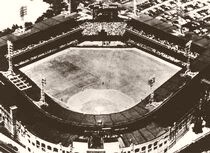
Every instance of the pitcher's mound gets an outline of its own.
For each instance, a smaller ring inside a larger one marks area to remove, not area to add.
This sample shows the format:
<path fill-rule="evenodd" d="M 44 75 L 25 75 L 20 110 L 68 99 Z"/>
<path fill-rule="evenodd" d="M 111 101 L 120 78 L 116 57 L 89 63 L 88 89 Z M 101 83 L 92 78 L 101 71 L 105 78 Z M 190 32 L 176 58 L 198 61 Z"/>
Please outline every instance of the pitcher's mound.
<path fill-rule="evenodd" d="M 85 90 L 78 93 L 69 98 L 67 104 L 68 106 L 71 110 L 87 114 L 106 114 L 119 112 L 127 109 L 135 105 L 135 103 L 133 99 L 127 95 L 117 90 L 109 89 L 85 89 Z"/>

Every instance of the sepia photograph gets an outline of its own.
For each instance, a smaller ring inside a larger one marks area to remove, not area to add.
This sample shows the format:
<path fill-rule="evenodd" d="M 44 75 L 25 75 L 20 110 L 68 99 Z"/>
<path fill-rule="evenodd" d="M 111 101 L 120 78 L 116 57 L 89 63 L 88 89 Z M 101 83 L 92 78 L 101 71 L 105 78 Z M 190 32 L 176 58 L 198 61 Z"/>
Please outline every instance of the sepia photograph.
<path fill-rule="evenodd" d="M 0 153 L 210 153 L 210 0 L 0 0 Z"/>

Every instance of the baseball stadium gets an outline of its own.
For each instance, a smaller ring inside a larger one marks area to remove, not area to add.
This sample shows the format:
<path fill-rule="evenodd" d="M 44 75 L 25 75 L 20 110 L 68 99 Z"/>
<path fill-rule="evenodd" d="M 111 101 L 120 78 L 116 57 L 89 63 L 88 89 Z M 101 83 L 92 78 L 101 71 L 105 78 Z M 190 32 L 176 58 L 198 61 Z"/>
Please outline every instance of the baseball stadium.
<path fill-rule="evenodd" d="M 209 103 L 210 99 L 210 52 L 207 38 L 199 38 L 186 31 L 184 36 L 176 36 L 172 34 L 175 27 L 171 25 L 145 15 L 137 16 L 134 5 L 134 14 L 121 14 L 125 8 L 115 3 L 105 2 L 96 2 L 89 5 L 91 18 L 84 18 L 77 12 L 70 11 L 66 14 L 61 14 L 44 20 L 32 25 L 24 34 L 9 34 L 0 38 L 0 118 L 1 131 L 25 149 L 26 152 L 41 153 L 146 153 L 167 153 L 186 134 L 193 122 L 193 131 L 201 134 L 203 126 L 210 127 Z M 22 152 L 17 149 L 12 148 L 12 152 Z"/>

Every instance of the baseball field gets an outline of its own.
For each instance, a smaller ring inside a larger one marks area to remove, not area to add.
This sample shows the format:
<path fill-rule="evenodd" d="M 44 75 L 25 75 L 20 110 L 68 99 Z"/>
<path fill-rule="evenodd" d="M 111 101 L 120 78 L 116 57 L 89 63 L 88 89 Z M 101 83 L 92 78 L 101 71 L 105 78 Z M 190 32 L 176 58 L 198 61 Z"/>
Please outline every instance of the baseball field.
<path fill-rule="evenodd" d="M 41 79 L 46 77 L 46 83 L 45 92 L 50 96 L 55 99 L 56 102 L 68 109 L 79 112 L 89 114 L 105 114 L 118 112 L 130 108 L 138 103 L 161 85 L 181 69 L 181 68 L 135 48 L 83 48 L 69 48 L 40 60 L 24 67 L 20 69 L 39 86 L 41 86 Z M 152 88 L 148 85 L 148 81 L 150 78 L 155 77 L 155 82 Z"/>

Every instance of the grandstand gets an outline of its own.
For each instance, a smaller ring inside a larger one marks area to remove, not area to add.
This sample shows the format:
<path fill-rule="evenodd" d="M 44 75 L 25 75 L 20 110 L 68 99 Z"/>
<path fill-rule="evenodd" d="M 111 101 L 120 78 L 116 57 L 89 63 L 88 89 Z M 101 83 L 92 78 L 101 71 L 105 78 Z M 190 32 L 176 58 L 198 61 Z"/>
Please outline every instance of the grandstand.
<path fill-rule="evenodd" d="M 185 37 L 180 38 L 171 34 L 176 27 L 145 15 L 140 17 L 132 16 L 127 19 L 120 18 L 112 21 L 89 20 L 79 21 L 77 12 L 70 15 L 59 15 L 33 25 L 29 32 L 22 35 L 11 34 L 0 38 L 0 71 L 0 89 L 1 93 L 0 100 L 0 123 L 10 134 L 15 141 L 19 143 L 29 152 L 90 153 L 139 153 L 154 152 L 158 153 L 167 152 L 188 130 L 192 122 L 199 123 L 201 111 L 208 112 L 208 95 L 209 91 L 208 80 L 208 70 L 210 65 L 208 44 L 205 39 L 193 38 L 192 46 L 185 45 L 192 41 Z M 9 48 L 7 41 L 11 41 L 15 48 Z M 203 116 L 207 121 L 209 116 L 206 112 Z"/>

